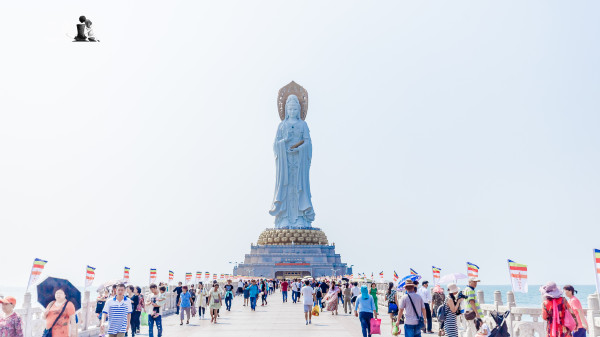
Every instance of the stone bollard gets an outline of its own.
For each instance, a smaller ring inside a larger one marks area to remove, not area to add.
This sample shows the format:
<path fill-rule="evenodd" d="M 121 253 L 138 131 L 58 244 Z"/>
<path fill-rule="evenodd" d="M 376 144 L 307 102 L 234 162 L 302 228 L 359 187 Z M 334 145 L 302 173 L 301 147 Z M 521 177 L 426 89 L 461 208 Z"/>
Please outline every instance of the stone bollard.
<path fill-rule="evenodd" d="M 598 293 L 588 295 L 588 308 L 587 312 L 588 330 L 587 332 L 589 336 L 596 336 L 600 335 L 600 329 L 597 328 L 595 324 L 595 317 L 600 314 L 600 301 Z"/>
<path fill-rule="evenodd" d="M 494 292 L 494 305 L 496 306 L 496 310 L 498 310 L 498 307 L 503 305 L 502 297 L 501 296 L 501 292 L 497 290 L 497 291 Z"/>
<path fill-rule="evenodd" d="M 87 290 L 84 292 L 84 296 L 82 306 L 82 327 L 82 331 L 86 331 L 88 330 L 89 322 L 89 317 L 90 307 L 89 309 L 90 303 L 90 292 L 91 291 Z"/>
<path fill-rule="evenodd" d="M 479 301 L 480 305 L 485 304 L 484 294 L 483 290 L 478 290 L 477 293 L 478 303 Z"/>
<path fill-rule="evenodd" d="M 28 292 L 24 295 L 23 309 L 25 309 L 25 312 L 24 317 L 22 317 L 24 324 L 23 330 L 24 332 L 24 336 L 31 336 L 32 334 L 32 323 L 33 319 L 31 303 L 31 294 L 32 293 Z"/>
<path fill-rule="evenodd" d="M 508 308 L 511 312 L 508 318 L 508 330 L 511 336 L 514 336 L 513 321 L 514 321 L 516 317 L 512 312 L 512 308 L 516 306 L 514 293 L 512 291 L 508 291 L 507 294 L 507 302 Z M 519 320 L 521 319 L 516 319 Z"/>

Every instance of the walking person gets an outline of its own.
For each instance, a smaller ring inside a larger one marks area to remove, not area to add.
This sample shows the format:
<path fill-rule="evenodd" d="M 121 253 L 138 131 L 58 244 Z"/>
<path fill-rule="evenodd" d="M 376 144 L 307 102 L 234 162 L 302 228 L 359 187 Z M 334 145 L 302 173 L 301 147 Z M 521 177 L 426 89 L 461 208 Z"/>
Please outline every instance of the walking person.
<path fill-rule="evenodd" d="M 314 303 L 315 297 L 315 293 L 314 289 L 310 285 L 310 281 L 306 279 L 305 284 L 301 289 L 300 292 L 303 297 L 303 304 L 304 314 L 305 320 L 307 325 L 311 324 L 312 314 L 312 310 Z"/>
<path fill-rule="evenodd" d="M 46 321 L 46 329 L 50 330 L 53 337 L 77 337 L 77 328 L 75 318 L 76 313 L 74 304 L 67 300 L 65 291 L 62 289 L 57 289 L 55 292 L 55 301 L 52 301 L 47 307 L 43 314 L 43 317 Z"/>
<path fill-rule="evenodd" d="M 191 305 L 190 309 L 191 313 L 191 317 L 194 318 L 196 314 L 196 292 L 194 288 L 194 284 L 191 284 L 188 290 L 188 293 L 189 291 L 191 297 L 190 299 Z"/>
<path fill-rule="evenodd" d="M 267 290 L 268 292 L 267 286 L 265 280 L 262 280 L 261 283 L 261 306 L 267 305 L 268 304 L 267 299 Z"/>
<path fill-rule="evenodd" d="M 22 320 L 20 316 L 14 311 L 17 302 L 15 298 L 11 296 L 8 296 L 0 299 L 0 303 L 2 304 L 2 314 L 0 317 L 0 337 L 23 337 Z"/>
<path fill-rule="evenodd" d="M 243 294 L 244 302 L 243 306 L 249 306 L 249 299 L 250 297 L 249 292 L 249 288 L 248 290 L 249 285 L 247 281 L 246 283 L 245 281 L 243 289 Z"/>
<path fill-rule="evenodd" d="M 458 337 L 458 331 L 457 318 L 461 313 L 461 304 L 465 299 L 462 297 L 458 298 L 459 289 L 456 284 L 449 284 L 448 287 L 449 296 L 445 301 L 443 309 L 445 318 L 443 322 L 443 327 L 446 337 Z M 438 314 L 438 320 L 440 319 Z"/>
<path fill-rule="evenodd" d="M 200 320 L 204 319 L 207 302 L 207 295 L 208 293 L 202 282 L 200 282 L 197 289 L 197 299 L 196 304 L 198 307 L 198 315 Z"/>
<path fill-rule="evenodd" d="M 179 300 L 177 304 L 178 308 L 180 308 L 180 325 L 183 325 L 184 316 L 184 312 L 186 314 L 187 318 L 186 324 L 189 324 L 189 322 L 191 311 L 191 295 L 189 291 L 188 293 L 188 289 L 187 285 L 182 287 L 182 292 L 179 297 Z"/>
<path fill-rule="evenodd" d="M 573 337 L 585 337 L 588 329 L 588 323 L 580 301 L 575 295 L 577 292 L 572 285 L 565 285 L 563 288 L 565 295 L 568 299 L 568 303 L 577 318 L 576 320 L 577 324 L 576 330 L 572 332 Z"/>
<path fill-rule="evenodd" d="M 432 299 L 433 307 L 433 314 L 437 319 L 439 326 L 438 336 L 444 336 L 444 323 L 445 315 L 442 317 L 438 314 L 440 310 L 444 310 L 444 306 L 446 301 L 446 299 L 443 288 L 437 284 L 433 289 Z"/>
<path fill-rule="evenodd" d="M 156 284 L 151 284 L 150 287 L 151 294 L 146 302 L 147 308 L 148 317 L 149 337 L 153 337 L 154 324 L 156 324 L 157 329 L 158 337 L 162 337 L 162 309 L 166 301 L 166 298 L 163 292 L 167 289 L 163 286 L 161 286 L 162 293 L 160 293 L 158 288 Z"/>
<path fill-rule="evenodd" d="M 427 326 L 423 330 L 424 333 L 433 333 L 432 328 L 432 312 L 431 308 L 432 302 L 432 296 L 431 292 L 428 288 L 429 282 L 424 280 L 420 289 L 419 287 L 418 293 L 423 300 L 425 306 L 427 321 Z"/>
<path fill-rule="evenodd" d="M 427 323 L 425 318 L 426 314 L 425 306 L 423 300 L 416 292 L 416 286 L 411 279 L 406 281 L 405 288 L 407 292 L 400 300 L 399 307 L 398 318 L 396 323 L 400 325 L 400 319 L 404 313 L 404 328 L 405 337 L 420 337 L 423 326 L 421 326 L 421 322 L 425 324 Z"/>
<path fill-rule="evenodd" d="M 101 323 L 100 330 L 101 334 L 105 334 L 105 326 L 104 324 L 108 314 L 108 330 L 107 332 L 109 337 L 124 337 L 130 327 L 132 308 L 132 303 L 129 297 L 125 296 L 126 287 L 122 283 L 117 286 L 116 296 L 112 297 L 107 300 L 103 310 L 103 316 Z"/>
<path fill-rule="evenodd" d="M 467 329 L 466 330 L 466 337 L 475 337 L 477 330 L 474 321 L 475 318 L 483 318 L 483 312 L 478 301 L 476 294 L 475 289 L 480 281 L 478 278 L 472 277 L 468 279 L 468 285 L 463 292 L 466 297 L 466 304 L 464 312 L 464 317 L 466 320 Z"/>
<path fill-rule="evenodd" d="M 178 286 L 173 289 L 173 292 L 177 292 L 176 303 L 179 303 L 181 292 L 182 294 L 182 282 L 178 282 Z M 180 310 L 179 306 L 177 306 L 176 310 L 176 314 L 179 314 Z"/>
<path fill-rule="evenodd" d="M 388 304 L 388 313 L 390 316 L 392 324 L 395 320 L 395 316 L 397 316 L 399 308 L 398 307 L 398 303 L 397 292 L 394 288 L 394 283 L 389 281 L 388 288 L 386 295 L 386 299 Z"/>
<path fill-rule="evenodd" d="M 217 324 L 218 310 L 220 309 L 222 300 L 221 292 L 219 290 L 219 284 L 214 282 L 214 286 L 209 295 L 210 310 L 211 316 L 211 323 Z"/>
<path fill-rule="evenodd" d="M 576 321 L 576 315 L 571 308 L 569 304 L 562 295 L 561 291 L 554 282 L 550 282 L 540 288 L 540 291 L 544 300 L 542 306 L 542 317 L 547 323 L 547 337 L 571 337 L 572 333 L 566 326 L 566 321 L 567 315 L 572 315 L 572 318 Z"/>
<path fill-rule="evenodd" d="M 352 298 L 352 294 L 349 283 L 346 283 L 344 286 L 343 295 L 344 299 L 343 304 L 344 302 L 344 312 L 351 315 L 352 313 L 352 304 L 351 300 Z"/>
<path fill-rule="evenodd" d="M 339 296 L 340 290 L 338 286 L 336 285 L 335 281 L 331 281 L 331 284 L 330 289 L 326 296 L 327 306 L 327 311 L 331 311 L 332 315 L 337 315 L 338 314 L 338 310 Z"/>
<path fill-rule="evenodd" d="M 132 309 L 130 322 L 131 332 L 131 336 L 134 337 L 138 331 L 140 323 L 141 310 L 137 310 L 141 307 L 140 304 L 140 295 L 141 289 L 138 291 L 139 287 L 135 287 L 130 285 L 128 290 L 130 301 L 131 299 Z"/>
<path fill-rule="evenodd" d="M 251 284 L 246 288 L 248 290 L 251 309 L 253 311 L 255 311 L 256 307 L 257 298 L 259 291 L 258 287 L 255 280 L 251 280 Z"/>
<path fill-rule="evenodd" d="M 374 299 L 375 307 L 378 314 L 378 296 L 377 298 L 378 291 L 376 285 L 376 283 L 371 283 L 370 294 L 373 298 Z"/>
<path fill-rule="evenodd" d="M 289 284 L 285 278 L 281 284 L 281 288 L 283 303 L 285 303 L 287 302 L 288 294 L 288 286 Z"/>
<path fill-rule="evenodd" d="M 241 295 L 239 296 L 243 295 L 244 283 L 242 279 L 239 279 L 238 284 L 237 292 L 236 296 Z"/>
<path fill-rule="evenodd" d="M 372 318 L 377 319 L 377 311 L 375 306 L 375 302 L 373 298 L 369 293 L 367 286 L 363 285 L 360 289 L 361 295 L 357 297 L 355 307 L 355 316 L 360 318 L 360 320 L 363 337 L 371 337 L 370 322 Z"/>
<path fill-rule="evenodd" d="M 225 290 L 225 299 L 226 309 L 227 311 L 231 311 L 231 307 L 233 298 L 233 291 L 234 287 L 232 283 L 232 280 L 228 280 L 226 285 L 224 286 Z"/>
<path fill-rule="evenodd" d="M 352 284 L 351 291 L 352 295 L 351 302 L 353 304 L 355 304 L 358 297 L 361 296 L 361 287 L 358 286 L 358 282 L 353 282 Z"/>

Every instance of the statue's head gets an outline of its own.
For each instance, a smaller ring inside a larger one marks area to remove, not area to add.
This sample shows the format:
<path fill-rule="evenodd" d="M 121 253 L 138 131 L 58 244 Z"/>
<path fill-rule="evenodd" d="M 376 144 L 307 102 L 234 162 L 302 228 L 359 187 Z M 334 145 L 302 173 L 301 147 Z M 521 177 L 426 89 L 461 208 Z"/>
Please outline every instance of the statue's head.
<path fill-rule="evenodd" d="M 292 94 L 293 95 L 289 95 L 286 101 L 285 108 L 286 115 L 286 119 L 289 118 L 295 119 L 299 118 L 301 110 L 301 106 L 299 100 L 297 96 Z"/>

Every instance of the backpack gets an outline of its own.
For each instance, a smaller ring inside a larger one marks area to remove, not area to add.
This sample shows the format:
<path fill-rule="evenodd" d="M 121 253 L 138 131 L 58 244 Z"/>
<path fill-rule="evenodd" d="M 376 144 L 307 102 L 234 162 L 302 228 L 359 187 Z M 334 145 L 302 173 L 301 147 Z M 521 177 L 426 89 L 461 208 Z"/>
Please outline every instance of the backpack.
<path fill-rule="evenodd" d="M 444 322 L 446 319 L 446 313 L 445 306 L 443 305 L 439 307 L 437 311 L 437 318 L 439 322 Z"/>

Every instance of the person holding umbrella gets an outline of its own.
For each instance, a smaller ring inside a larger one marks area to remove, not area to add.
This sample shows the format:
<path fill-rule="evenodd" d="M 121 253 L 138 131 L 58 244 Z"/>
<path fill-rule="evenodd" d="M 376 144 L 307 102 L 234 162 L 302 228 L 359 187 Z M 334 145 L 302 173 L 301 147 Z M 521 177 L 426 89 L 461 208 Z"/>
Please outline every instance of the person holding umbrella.
<path fill-rule="evenodd" d="M 2 312 L 3 314 L 0 318 L 0 336 L 5 337 L 23 337 L 22 324 L 22 319 L 18 314 L 14 312 L 14 308 L 16 304 L 16 298 L 9 296 L 4 298 L 0 299 L 0 303 L 2 303 Z"/>
<path fill-rule="evenodd" d="M 43 316 L 46 320 L 46 329 L 51 331 L 53 337 L 77 337 L 77 329 L 75 319 L 76 310 L 74 304 L 67 300 L 66 290 L 62 288 L 59 288 L 53 292 L 55 300 L 51 302 L 46 306 L 46 310 L 44 311 Z"/>

